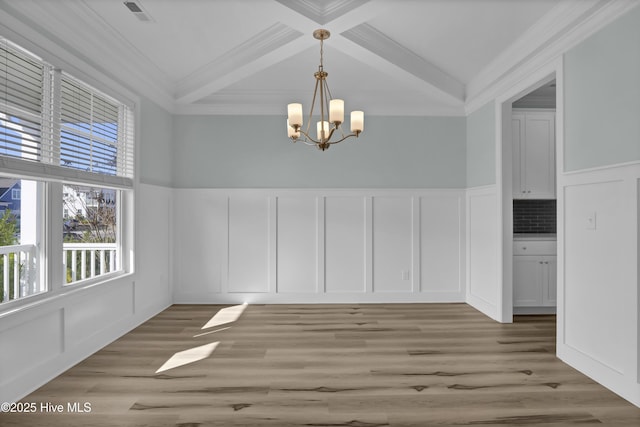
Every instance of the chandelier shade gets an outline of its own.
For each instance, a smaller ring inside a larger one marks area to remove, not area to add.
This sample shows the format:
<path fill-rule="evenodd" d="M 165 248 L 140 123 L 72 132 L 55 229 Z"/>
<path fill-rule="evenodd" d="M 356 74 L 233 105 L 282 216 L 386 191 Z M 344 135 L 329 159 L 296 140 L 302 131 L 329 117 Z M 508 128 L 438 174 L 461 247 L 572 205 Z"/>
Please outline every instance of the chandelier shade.
<path fill-rule="evenodd" d="M 323 41 L 330 37 L 330 32 L 324 29 L 320 29 L 313 32 L 314 38 L 320 40 L 320 65 L 314 75 L 316 81 L 311 106 L 305 128 L 303 117 L 303 108 L 301 103 L 289 103 L 287 109 L 287 135 L 294 142 L 300 141 L 308 145 L 314 146 L 323 151 L 333 145 L 353 136 L 357 137 L 364 129 L 364 111 L 352 111 L 350 115 L 351 133 L 346 135 L 341 126 L 344 122 L 344 99 L 334 99 L 331 95 L 327 81 L 328 74 L 323 67 Z M 310 132 L 312 123 L 316 119 L 316 138 L 312 136 Z"/>

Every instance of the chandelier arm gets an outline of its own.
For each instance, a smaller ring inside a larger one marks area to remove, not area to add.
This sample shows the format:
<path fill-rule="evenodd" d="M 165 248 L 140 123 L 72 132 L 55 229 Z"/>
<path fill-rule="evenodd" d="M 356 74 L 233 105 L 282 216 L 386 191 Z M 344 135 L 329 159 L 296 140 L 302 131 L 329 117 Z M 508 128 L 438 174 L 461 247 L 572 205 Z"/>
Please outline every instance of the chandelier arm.
<path fill-rule="evenodd" d="M 315 104 L 316 100 L 316 97 L 318 89 L 319 80 L 316 77 L 316 83 L 314 89 L 314 93 L 308 118 L 307 123 L 307 128 L 305 133 L 304 131 L 305 137 L 306 135 L 308 139 L 309 138 L 308 134 L 310 130 L 311 123 Z"/>
<path fill-rule="evenodd" d="M 331 137 L 326 137 L 322 138 L 322 135 L 325 134 L 324 128 L 325 116 L 325 80 L 322 75 L 318 78 L 317 83 L 319 83 L 320 89 L 320 99 L 319 103 L 320 107 L 320 122 L 322 123 L 321 132 L 319 138 L 327 140 Z M 319 72 L 324 72 L 321 64 Z"/>
<path fill-rule="evenodd" d="M 325 142 L 327 142 L 328 143 L 332 137 L 334 133 L 337 128 L 335 127 L 331 129 L 330 128 L 329 135 L 325 138 Z"/>
<path fill-rule="evenodd" d="M 330 121 L 330 102 L 332 99 L 328 86 L 328 83 L 326 79 L 327 78 L 323 79 L 322 89 L 324 92 L 324 106 L 327 116 L 327 121 Z"/>
<path fill-rule="evenodd" d="M 299 140 L 302 142 L 306 145 L 311 146 L 317 146 L 318 144 L 319 143 L 311 142 L 310 142 L 306 140 Z"/>
<path fill-rule="evenodd" d="M 294 141 L 299 141 L 311 146 L 314 145 L 327 144 L 332 145 L 343 141 L 351 137 L 358 137 L 360 132 L 355 132 L 347 135 L 343 135 L 341 139 L 334 141 L 328 141 L 330 140 L 325 141 L 317 140 L 313 138 L 305 132 L 301 130 L 300 133 L 305 136 L 305 139 L 297 139 Z M 335 130 L 335 127 L 331 132 L 332 134 Z"/>
<path fill-rule="evenodd" d="M 300 133 L 305 137 L 304 141 L 303 139 L 299 139 L 296 141 L 301 141 L 306 144 L 309 145 L 317 145 L 322 143 L 322 141 L 314 139 L 314 138 L 310 136 L 307 132 L 300 130 Z M 311 143 L 308 142 L 311 141 Z"/>
<path fill-rule="evenodd" d="M 359 136 L 359 132 L 356 132 L 352 133 L 342 137 L 341 139 L 334 141 L 328 141 L 327 143 L 330 145 L 338 143 L 343 141 L 351 137 L 357 137 Z"/>

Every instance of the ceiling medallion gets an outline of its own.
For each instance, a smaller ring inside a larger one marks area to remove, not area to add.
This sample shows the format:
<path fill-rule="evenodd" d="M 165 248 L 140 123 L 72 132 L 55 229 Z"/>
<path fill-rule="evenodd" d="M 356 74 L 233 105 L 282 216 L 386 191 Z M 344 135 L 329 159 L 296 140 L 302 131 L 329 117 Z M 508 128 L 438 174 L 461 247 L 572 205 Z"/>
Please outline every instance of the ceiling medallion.
<path fill-rule="evenodd" d="M 298 103 L 288 104 L 288 117 L 287 121 L 288 137 L 294 142 L 301 141 L 308 145 L 314 146 L 323 151 L 328 149 L 330 145 L 341 142 L 350 137 L 358 137 L 363 130 L 364 116 L 363 111 L 351 111 L 351 133 L 345 135 L 341 126 L 344 121 L 344 101 L 340 99 L 333 99 L 330 92 L 326 78 L 329 74 L 323 70 L 323 41 L 330 37 L 330 31 L 323 29 L 319 29 L 313 32 L 314 38 L 320 40 L 320 64 L 317 71 L 314 75 L 316 80 L 312 103 L 307 122 L 306 130 L 302 130 L 303 122 L 302 104 Z M 313 138 L 310 134 L 310 126 L 316 104 L 318 100 L 319 120 L 316 127 L 317 137 Z M 332 140 L 335 135 L 336 139 Z"/>

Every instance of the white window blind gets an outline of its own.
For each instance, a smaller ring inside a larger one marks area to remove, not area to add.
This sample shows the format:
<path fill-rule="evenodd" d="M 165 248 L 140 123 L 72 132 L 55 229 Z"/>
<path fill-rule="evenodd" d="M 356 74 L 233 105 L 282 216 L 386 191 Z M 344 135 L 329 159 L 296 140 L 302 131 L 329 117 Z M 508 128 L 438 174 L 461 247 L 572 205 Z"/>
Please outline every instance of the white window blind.
<path fill-rule="evenodd" d="M 99 184 L 128 189 L 133 186 L 134 166 L 134 156 L 133 113 L 130 107 L 111 98 L 88 85 L 63 72 L 53 70 L 52 66 L 0 38 L 0 167 L 8 173 L 37 178 L 60 178 L 70 182 Z"/>
<path fill-rule="evenodd" d="M 118 105 L 110 102 L 68 76 L 63 74 L 61 81 L 60 165 L 90 172 L 111 175 L 118 175 L 118 142 L 119 112 Z"/>
<path fill-rule="evenodd" d="M 38 60 L 11 45 L 7 41 L 0 39 L 0 155 L 30 160 L 40 161 L 42 149 L 42 121 L 45 68 Z"/>

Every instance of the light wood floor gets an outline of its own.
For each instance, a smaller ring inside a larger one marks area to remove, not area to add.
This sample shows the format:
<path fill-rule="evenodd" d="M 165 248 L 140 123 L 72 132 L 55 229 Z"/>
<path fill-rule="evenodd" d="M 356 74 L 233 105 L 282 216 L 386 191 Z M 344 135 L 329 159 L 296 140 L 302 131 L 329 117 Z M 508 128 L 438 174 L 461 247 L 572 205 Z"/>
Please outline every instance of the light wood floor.
<path fill-rule="evenodd" d="M 640 410 L 555 358 L 555 320 L 553 316 L 519 317 L 513 325 L 496 324 L 465 304 L 376 304 L 366 305 L 250 305 L 236 322 L 207 329 L 201 329 L 222 306 L 176 304 L 25 398 L 22 402 L 91 403 L 90 414 L 0 414 L 0 426 L 11 426 L 143 426 L 202 427 L 265 426 L 398 427 L 451 425 L 512 426 L 574 426 L 600 424 L 607 426 L 640 426 Z M 212 354 L 205 359 L 158 374 L 154 373 L 172 354 L 218 342 Z"/>

